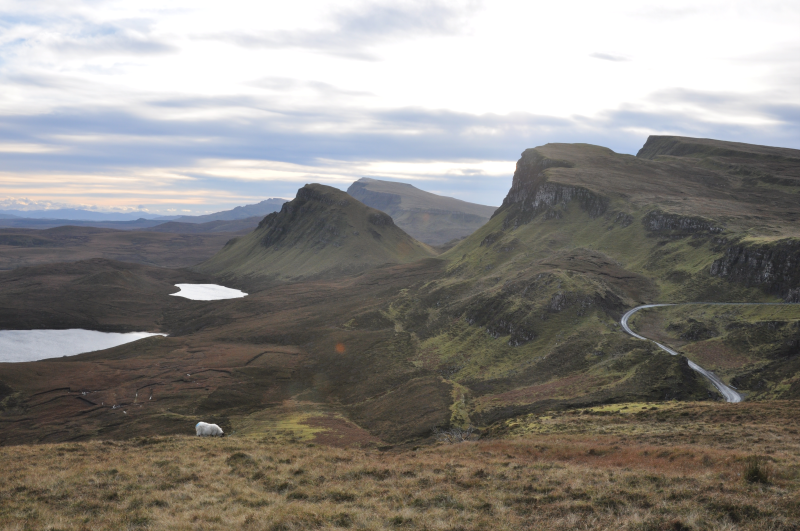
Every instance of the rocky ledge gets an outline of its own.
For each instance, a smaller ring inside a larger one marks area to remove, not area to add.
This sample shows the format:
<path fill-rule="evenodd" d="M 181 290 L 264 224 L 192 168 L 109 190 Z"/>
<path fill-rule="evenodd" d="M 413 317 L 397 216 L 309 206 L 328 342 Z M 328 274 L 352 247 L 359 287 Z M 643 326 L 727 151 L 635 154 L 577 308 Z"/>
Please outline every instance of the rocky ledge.
<path fill-rule="evenodd" d="M 769 293 L 782 297 L 788 302 L 800 302 L 800 239 L 784 239 L 773 243 L 748 245 L 742 244 L 729 247 L 723 257 L 712 262 L 710 274 L 750 286 L 760 287 Z"/>
<path fill-rule="evenodd" d="M 660 210 L 654 210 L 645 215 L 642 221 L 647 231 L 661 233 L 668 232 L 674 234 L 683 234 L 687 235 L 705 232 L 712 234 L 717 234 L 722 232 L 724 229 L 713 221 L 702 217 L 682 216 L 677 214 L 667 213 Z"/>
<path fill-rule="evenodd" d="M 565 206 L 572 201 L 578 201 L 581 208 L 592 217 L 598 217 L 604 214 L 608 208 L 609 202 L 607 198 L 581 187 L 565 185 L 548 181 L 545 173 L 547 169 L 560 167 L 565 168 L 574 167 L 570 162 L 547 158 L 535 149 L 526 149 L 517 163 L 511 188 L 501 206 L 494 215 L 504 211 L 509 212 L 503 226 L 518 226 L 529 222 L 539 214 L 559 205 Z M 546 218 L 560 217 L 556 214 Z"/>

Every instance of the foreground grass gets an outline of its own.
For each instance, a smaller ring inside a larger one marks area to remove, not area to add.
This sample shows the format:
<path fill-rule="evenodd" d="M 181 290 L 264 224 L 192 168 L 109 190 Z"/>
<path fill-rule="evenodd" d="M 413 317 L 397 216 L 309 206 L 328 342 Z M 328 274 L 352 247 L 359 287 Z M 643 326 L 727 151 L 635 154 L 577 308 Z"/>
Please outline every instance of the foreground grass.
<path fill-rule="evenodd" d="M 800 529 L 800 447 L 796 427 L 796 402 L 760 404 L 631 404 L 516 419 L 492 430 L 497 438 L 452 445 L 428 446 L 414 449 L 330 448 L 298 441 L 250 438 L 201 439 L 188 436 L 0 448 L 5 480 L 0 488 L 0 528 L 5 529 L 383 529 L 388 528 L 462 530 L 482 529 L 779 530 Z"/>

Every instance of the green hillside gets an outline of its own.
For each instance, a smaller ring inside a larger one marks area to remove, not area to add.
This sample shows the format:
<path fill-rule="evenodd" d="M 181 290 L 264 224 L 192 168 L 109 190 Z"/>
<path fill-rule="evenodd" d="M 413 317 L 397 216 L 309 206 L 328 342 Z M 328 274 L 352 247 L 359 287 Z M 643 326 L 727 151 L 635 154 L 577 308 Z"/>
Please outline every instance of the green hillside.
<path fill-rule="evenodd" d="M 418 445 L 436 427 L 475 425 L 489 434 L 539 427 L 557 411 L 597 409 L 616 415 L 633 403 L 722 400 L 716 389 L 689 366 L 689 360 L 711 370 L 751 401 L 800 398 L 800 305 L 763 307 L 683 306 L 641 311 L 629 322 L 634 329 L 681 352 L 674 357 L 620 330 L 620 315 L 639 304 L 661 302 L 799 301 L 800 293 L 797 151 L 682 138 L 653 137 L 637 158 L 592 145 L 552 144 L 524 151 L 505 201 L 489 221 L 455 247 L 438 257 L 398 228 L 387 214 L 371 209 L 337 189 L 308 184 L 279 212 L 267 216 L 253 233 L 233 241 L 186 280 L 240 286 L 251 294 L 241 299 L 203 302 L 168 296 L 185 271 L 101 262 L 21 268 L 0 277 L 0 301 L 9 328 L 75 328 L 97 323 L 170 333 L 105 351 L 25 364 L 0 364 L 0 411 L 10 427 L 0 435 L 0 445 L 187 432 L 199 420 L 213 420 L 228 432 L 261 438 L 287 429 L 305 437 L 324 429 L 326 439 L 358 444 Z M 109 281 L 116 293 L 108 298 Z"/>
<path fill-rule="evenodd" d="M 406 263 L 435 255 L 429 247 L 416 241 L 396 226 L 387 214 L 368 207 L 338 189 L 318 184 L 308 184 L 299 190 L 294 200 L 284 204 L 280 211 L 267 215 L 250 235 L 232 240 L 215 256 L 197 267 L 199 271 L 244 282 L 278 282 L 337 275 L 358 273 L 372 267 L 389 263 Z"/>
<path fill-rule="evenodd" d="M 740 151 L 739 145 L 705 140 L 690 150 L 693 139 L 650 138 L 640 157 L 618 154 L 603 147 L 578 144 L 552 144 L 525 151 L 517 165 L 512 188 L 491 220 L 446 254 L 447 273 L 393 303 L 389 313 L 420 339 L 419 363 L 439 371 L 462 388 L 464 399 L 459 416 L 483 424 L 498 418 L 541 408 L 554 402 L 573 404 L 652 398 L 706 399 L 717 394 L 687 368 L 685 358 L 671 357 L 621 332 L 617 322 L 625 310 L 642 303 L 696 301 L 758 301 L 795 300 L 800 284 L 800 240 L 796 239 L 800 206 L 796 176 L 800 163 L 796 150 Z M 794 369 L 777 380 L 783 390 L 798 389 L 780 380 L 796 378 Z M 668 145 L 680 145 L 687 156 L 666 155 Z M 728 379 L 737 377 L 734 371 L 724 374 Z"/>

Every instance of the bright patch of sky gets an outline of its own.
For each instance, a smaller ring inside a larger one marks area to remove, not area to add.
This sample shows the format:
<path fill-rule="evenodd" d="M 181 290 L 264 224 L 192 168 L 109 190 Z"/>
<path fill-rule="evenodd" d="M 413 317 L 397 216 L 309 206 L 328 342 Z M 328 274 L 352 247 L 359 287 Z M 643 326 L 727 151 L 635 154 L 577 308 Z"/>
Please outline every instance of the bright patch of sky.
<path fill-rule="evenodd" d="M 107 349 L 156 335 L 167 335 L 162 334 L 142 332 L 122 333 L 109 333 L 80 329 L 54 330 L 0 330 L 0 363 L 33 361 L 51 358 L 56 358 Z"/>
<path fill-rule="evenodd" d="M 484 204 L 499 205 L 508 189 L 515 162 L 522 150 L 549 142 L 585 142 L 607 146 L 621 153 L 635 153 L 650 134 L 674 134 L 800 148 L 800 3 L 780 1 L 675 1 L 670 3 L 641 1 L 487 2 L 464 0 L 323 2 L 302 0 L 286 3 L 120 0 L 0 1 L 0 200 L 126 210 L 145 208 L 154 213 L 211 212 L 272 197 L 291 198 L 305 182 L 320 182 L 344 189 L 360 176 L 411 182 L 420 188 Z"/>

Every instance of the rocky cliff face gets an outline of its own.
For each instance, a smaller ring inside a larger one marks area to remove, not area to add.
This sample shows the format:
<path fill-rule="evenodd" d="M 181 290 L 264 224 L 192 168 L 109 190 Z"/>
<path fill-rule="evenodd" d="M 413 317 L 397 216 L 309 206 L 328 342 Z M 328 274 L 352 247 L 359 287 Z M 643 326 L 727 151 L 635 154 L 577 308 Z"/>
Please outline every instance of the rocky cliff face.
<path fill-rule="evenodd" d="M 529 222 L 539 214 L 559 205 L 565 206 L 572 201 L 578 201 L 582 209 L 594 218 L 605 214 L 609 204 L 608 199 L 584 188 L 575 186 L 568 186 L 548 181 L 545 172 L 548 168 L 572 167 L 572 163 L 547 158 L 535 149 L 526 149 L 517 164 L 510 190 L 496 214 L 505 211 L 509 212 L 504 224 L 506 226 L 518 226 Z M 549 217 L 558 217 L 557 213 Z"/>
<path fill-rule="evenodd" d="M 784 298 L 789 302 L 800 302 L 800 252 L 800 240 L 792 239 L 786 239 L 771 244 L 753 245 L 736 245 L 728 248 L 723 257 L 713 262 L 710 269 L 712 275 L 721 277 L 750 286 L 760 287 L 770 293 Z"/>
<path fill-rule="evenodd" d="M 713 221 L 701 217 L 683 216 L 657 210 L 647 213 L 642 221 L 647 231 L 660 233 L 667 232 L 687 234 L 705 233 L 717 234 L 722 232 L 723 228 Z"/>

